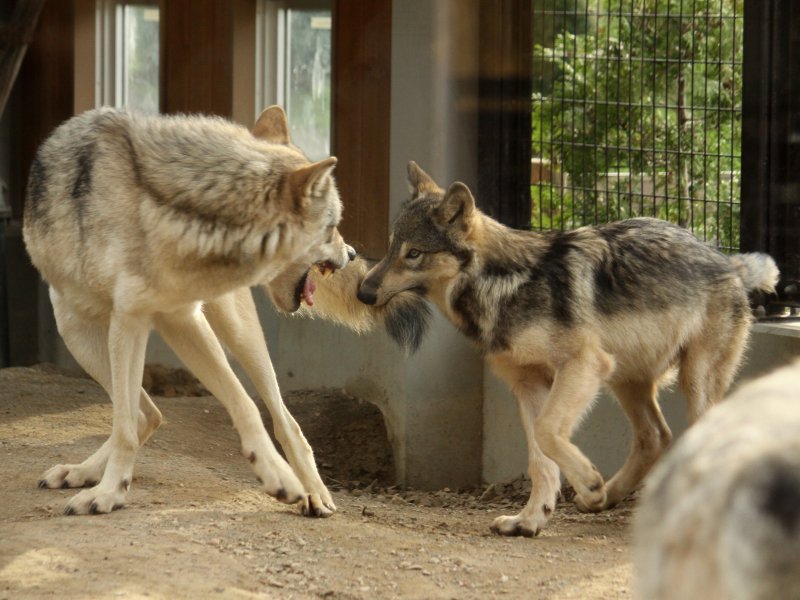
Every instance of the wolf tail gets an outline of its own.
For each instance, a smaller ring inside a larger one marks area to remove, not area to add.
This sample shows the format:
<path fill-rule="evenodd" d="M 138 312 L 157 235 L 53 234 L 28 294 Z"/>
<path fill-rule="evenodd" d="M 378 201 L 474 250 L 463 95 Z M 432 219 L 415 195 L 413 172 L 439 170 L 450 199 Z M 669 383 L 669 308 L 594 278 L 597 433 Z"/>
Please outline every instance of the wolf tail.
<path fill-rule="evenodd" d="M 303 306 L 298 315 L 313 318 L 318 316 L 345 326 L 360 334 L 373 330 L 378 325 L 382 323 L 393 340 L 408 353 L 416 351 L 421 343 L 427 330 L 431 311 L 426 299 L 415 292 L 406 292 L 399 294 L 384 306 L 369 306 L 356 299 L 359 287 L 370 267 L 369 263 L 359 256 L 345 267 L 326 277 L 313 270 L 309 274 L 316 287 L 313 307 Z"/>
<path fill-rule="evenodd" d="M 779 270 L 775 262 L 769 255 L 762 253 L 744 253 L 731 256 L 731 260 L 738 272 L 739 276 L 743 282 L 747 291 L 759 291 L 767 293 L 774 293 L 780 275 Z"/>

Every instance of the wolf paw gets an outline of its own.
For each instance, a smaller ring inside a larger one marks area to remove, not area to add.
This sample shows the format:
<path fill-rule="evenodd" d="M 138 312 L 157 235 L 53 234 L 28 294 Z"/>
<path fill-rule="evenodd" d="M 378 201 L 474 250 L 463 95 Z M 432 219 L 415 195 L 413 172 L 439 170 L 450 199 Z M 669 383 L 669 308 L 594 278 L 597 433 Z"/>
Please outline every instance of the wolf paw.
<path fill-rule="evenodd" d="M 309 494 L 305 496 L 301 505 L 301 512 L 304 516 L 324 518 L 330 517 L 336 511 L 336 507 L 332 500 L 327 502 L 317 494 Z"/>
<path fill-rule="evenodd" d="M 51 489 L 60 488 L 73 488 L 90 487 L 96 485 L 102 475 L 102 471 L 87 468 L 82 465 L 74 464 L 68 464 L 66 465 L 57 465 L 46 471 L 38 481 L 38 487 Z"/>
<path fill-rule="evenodd" d="M 108 486 L 101 484 L 92 488 L 82 491 L 75 495 L 68 503 L 64 510 L 64 515 L 105 514 L 122 507 L 126 498 L 128 485 L 127 481 L 123 481 L 121 484 L 109 490 L 103 489 Z"/>
<path fill-rule="evenodd" d="M 602 511 L 608 508 L 607 496 L 604 488 L 602 488 L 598 491 L 592 491 L 582 494 L 577 494 L 574 499 L 574 504 L 579 511 L 585 513 L 593 513 Z"/>
<path fill-rule="evenodd" d="M 538 523 L 536 519 L 525 518 L 520 515 L 515 516 L 501 516 L 496 518 L 490 528 L 493 533 L 504 536 L 513 536 L 534 537 L 538 535 L 545 523 Z"/>
<path fill-rule="evenodd" d="M 321 487 L 313 488 L 309 488 L 309 496 L 317 499 L 317 503 L 321 503 L 325 507 L 332 512 L 336 512 L 337 508 L 329 490 L 322 483 Z"/>
<path fill-rule="evenodd" d="M 271 461 L 257 458 L 255 452 L 249 452 L 248 459 L 253 467 L 258 479 L 262 484 L 269 495 L 286 504 L 294 504 L 304 499 L 305 494 L 303 486 L 289 465 L 281 458 Z"/>

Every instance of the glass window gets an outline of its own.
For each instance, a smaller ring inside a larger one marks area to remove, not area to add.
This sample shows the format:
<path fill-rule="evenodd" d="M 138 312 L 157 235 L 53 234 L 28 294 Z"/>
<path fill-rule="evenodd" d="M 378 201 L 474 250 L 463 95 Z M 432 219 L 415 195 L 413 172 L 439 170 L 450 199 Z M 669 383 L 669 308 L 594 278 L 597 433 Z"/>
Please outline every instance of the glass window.
<path fill-rule="evenodd" d="M 131 108 L 139 111 L 155 113 L 159 111 L 159 42 L 160 32 L 159 19 L 160 15 L 158 4 L 139 2 L 126 2 L 118 0 L 105 0 L 98 3 L 98 34 L 97 104 Z"/>
<path fill-rule="evenodd" d="M 142 111 L 156 113 L 159 109 L 159 8 L 147 5 L 127 3 L 120 7 L 120 43 L 122 51 L 118 61 L 119 69 L 117 80 L 120 92 L 117 104 Z"/>
<path fill-rule="evenodd" d="M 259 71 L 256 107 L 258 111 L 271 104 L 280 104 L 287 111 L 293 142 L 313 160 L 330 155 L 331 121 L 331 1 L 314 2 L 300 1 L 279 2 L 272 0 L 261 0 L 258 11 L 259 21 L 257 46 Z"/>

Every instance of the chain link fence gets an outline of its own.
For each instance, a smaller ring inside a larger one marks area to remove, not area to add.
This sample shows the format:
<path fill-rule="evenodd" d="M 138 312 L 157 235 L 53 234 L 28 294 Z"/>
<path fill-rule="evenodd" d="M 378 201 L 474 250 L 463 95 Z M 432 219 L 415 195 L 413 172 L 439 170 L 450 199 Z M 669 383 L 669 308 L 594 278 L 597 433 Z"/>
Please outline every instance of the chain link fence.
<path fill-rule="evenodd" d="M 692 230 L 699 237 L 730 253 L 739 249 L 742 95 L 743 0 L 533 0 L 533 43 L 532 160 L 531 169 L 532 226 L 534 230 L 566 229 L 636 216 L 652 216 L 675 222 Z"/>

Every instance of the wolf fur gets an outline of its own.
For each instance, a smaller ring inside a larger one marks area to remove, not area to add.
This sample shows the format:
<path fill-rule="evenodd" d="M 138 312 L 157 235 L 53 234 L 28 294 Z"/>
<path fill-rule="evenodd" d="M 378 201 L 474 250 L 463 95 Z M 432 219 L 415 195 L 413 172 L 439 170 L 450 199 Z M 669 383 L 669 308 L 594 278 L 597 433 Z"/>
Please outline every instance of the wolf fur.
<path fill-rule="evenodd" d="M 800 404 L 800 361 L 746 384 L 717 407 L 711 410 L 677 442 L 647 478 L 634 522 L 634 559 L 637 596 L 645 600 L 681 600 L 692 597 L 713 600 L 741 600 L 800 599 Z"/>
<path fill-rule="evenodd" d="M 484 353 L 495 373 L 509 385 L 517 400 L 527 440 L 532 491 L 529 502 L 519 514 L 496 518 L 492 530 L 503 535 L 536 535 L 550 517 L 560 490 L 559 470 L 576 491 L 575 502 L 581 510 L 598 511 L 615 505 L 635 488 L 672 438 L 658 405 L 656 392 L 677 366 L 681 385 L 687 396 L 690 421 L 695 420 L 724 395 L 739 364 L 751 322 L 747 292 L 752 288 L 772 291 L 779 274 L 774 262 L 765 255 L 748 255 L 731 258 L 702 243 L 684 229 L 659 220 L 643 218 L 565 232 L 535 233 L 510 229 L 482 214 L 464 183 L 453 183 L 446 192 L 412 161 L 408 170 L 412 194 L 396 219 L 387 256 L 370 270 L 360 287 L 359 298 L 368 305 L 385 306 L 412 293 L 427 298 Z M 608 482 L 569 439 L 575 426 L 604 384 L 613 391 L 634 428 L 631 452 L 622 469 Z"/>
<path fill-rule="evenodd" d="M 419 294 L 404 294 L 396 296 L 392 302 L 381 306 L 368 305 L 356 299 L 360 285 L 372 265 L 368 260 L 358 256 L 344 268 L 324 277 L 319 271 L 312 270 L 309 275 L 316 289 L 313 306 L 303 305 L 296 315 L 310 318 L 321 317 L 347 327 L 359 334 L 363 334 L 382 326 L 396 343 L 408 353 L 413 353 L 422 342 L 431 314 L 428 302 Z"/>
<path fill-rule="evenodd" d="M 66 514 L 107 513 L 123 505 L 131 482 L 137 450 L 161 424 L 161 414 L 141 386 L 146 340 L 154 328 L 198 378 L 225 405 L 241 438 L 242 452 L 269 494 L 286 503 L 301 503 L 303 514 L 328 517 L 336 507 L 316 468 L 312 450 L 283 403 L 249 288 L 262 283 L 278 309 L 295 312 L 303 299 L 313 301 L 307 275 L 313 264 L 325 271 L 344 267 L 355 254 L 336 231 L 342 208 L 332 174 L 336 158 L 311 163 L 291 142 L 285 115 L 281 107 L 269 107 L 259 117 L 252 132 L 222 119 L 194 116 L 141 116 L 109 108 L 90 111 L 66 121 L 41 145 L 31 167 L 24 218 L 24 238 L 32 261 L 48 283 L 59 332 L 78 363 L 107 390 L 113 403 L 112 434 L 99 450 L 80 464 L 57 465 L 44 473 L 38 485 L 48 488 L 86 488 L 68 501 Z M 221 344 L 227 346 L 247 372 L 268 407 L 288 462 L 278 453 L 264 427 L 257 408 L 231 370 Z"/>

